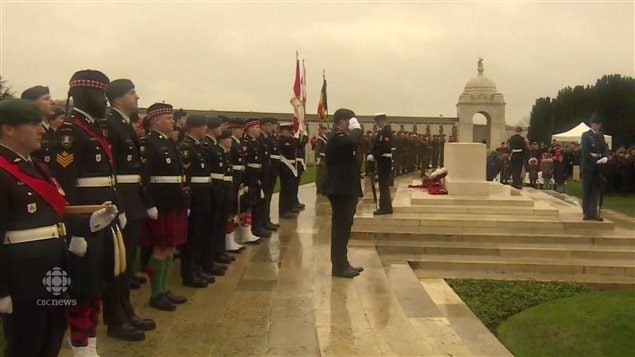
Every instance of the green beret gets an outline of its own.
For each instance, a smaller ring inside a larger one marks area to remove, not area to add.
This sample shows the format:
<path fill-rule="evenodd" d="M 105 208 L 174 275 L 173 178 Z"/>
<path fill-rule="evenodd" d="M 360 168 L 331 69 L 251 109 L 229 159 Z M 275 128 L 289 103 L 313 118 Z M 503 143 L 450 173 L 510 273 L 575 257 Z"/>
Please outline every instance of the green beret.
<path fill-rule="evenodd" d="M 224 129 L 219 137 L 219 139 L 224 139 L 228 138 L 232 136 L 232 132 L 231 129 Z"/>
<path fill-rule="evenodd" d="M 26 99 L 34 101 L 38 100 L 42 96 L 50 94 L 49 88 L 44 86 L 38 85 L 27 89 L 23 92 L 22 91 L 21 97 L 22 99 Z"/>
<path fill-rule="evenodd" d="M 207 120 L 207 125 L 209 129 L 214 129 L 220 127 L 222 123 L 222 119 L 218 117 L 209 117 Z"/>
<path fill-rule="evenodd" d="M 186 126 L 189 128 L 193 128 L 205 126 L 208 124 L 208 119 L 206 116 L 202 115 L 191 115 L 186 118 Z"/>
<path fill-rule="evenodd" d="M 0 101 L 0 125 L 5 124 L 13 126 L 17 126 L 27 124 L 40 123 L 43 115 L 41 111 L 33 101 L 25 99 L 7 99 Z"/>
<path fill-rule="evenodd" d="M 110 102 L 111 101 L 124 95 L 131 90 L 135 88 L 134 84 L 131 80 L 127 79 L 118 79 L 113 81 L 107 86 L 106 91 L 106 95 Z"/>

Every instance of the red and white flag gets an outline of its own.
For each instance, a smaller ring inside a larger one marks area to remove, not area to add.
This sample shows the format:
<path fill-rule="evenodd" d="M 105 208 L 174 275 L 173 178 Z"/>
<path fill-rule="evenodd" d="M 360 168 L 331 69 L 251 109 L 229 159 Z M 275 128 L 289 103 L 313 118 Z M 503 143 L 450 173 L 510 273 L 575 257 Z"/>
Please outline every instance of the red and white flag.
<path fill-rule="evenodd" d="M 296 51 L 296 68 L 295 79 L 293 89 L 294 94 L 290 101 L 290 102 L 293 107 L 294 115 L 292 121 L 292 127 L 295 137 L 299 137 L 301 133 L 303 133 L 305 129 L 305 116 L 306 94 L 304 63 L 303 64 L 301 73 L 300 66 L 300 62 Z"/>

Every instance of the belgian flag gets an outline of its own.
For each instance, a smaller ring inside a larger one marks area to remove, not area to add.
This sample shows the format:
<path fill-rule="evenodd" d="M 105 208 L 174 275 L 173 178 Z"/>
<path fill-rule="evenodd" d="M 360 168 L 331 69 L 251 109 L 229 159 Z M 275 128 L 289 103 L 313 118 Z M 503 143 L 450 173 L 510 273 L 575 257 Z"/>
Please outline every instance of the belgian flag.
<path fill-rule="evenodd" d="M 323 72 L 323 82 L 320 94 L 320 97 L 317 109 L 317 112 L 319 119 L 320 117 L 320 121 L 324 121 L 328 116 L 327 92 L 327 83 L 325 78 L 325 74 Z"/>

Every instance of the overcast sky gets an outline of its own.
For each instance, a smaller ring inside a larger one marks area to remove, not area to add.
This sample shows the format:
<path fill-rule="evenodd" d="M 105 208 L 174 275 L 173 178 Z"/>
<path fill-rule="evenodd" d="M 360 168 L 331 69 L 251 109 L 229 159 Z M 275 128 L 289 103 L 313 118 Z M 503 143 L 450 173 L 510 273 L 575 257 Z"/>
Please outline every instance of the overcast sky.
<path fill-rule="evenodd" d="M 1 0 L 1 25 L 0 73 L 18 94 L 30 85 L 48 84 L 55 98 L 65 98 L 69 78 L 77 69 L 100 69 L 112 79 L 129 78 L 135 82 L 143 107 L 162 100 L 182 108 L 289 112 L 295 66 L 295 50 L 305 59 L 307 72 L 308 112 L 315 113 L 321 84 L 322 69 L 326 70 L 330 111 L 346 106 L 361 114 L 384 112 L 391 114 L 426 116 L 456 116 L 456 102 L 466 82 L 476 74 L 476 63 L 479 56 L 485 59 L 485 75 L 495 82 L 507 101 L 507 122 L 511 124 L 528 115 L 536 97 L 555 96 L 557 90 L 567 85 L 592 84 L 603 74 L 635 75 L 634 1 L 615 3 L 520 3 L 516 2 L 480 3 L 326 3 L 278 3 L 110 2 L 11 2 Z"/>

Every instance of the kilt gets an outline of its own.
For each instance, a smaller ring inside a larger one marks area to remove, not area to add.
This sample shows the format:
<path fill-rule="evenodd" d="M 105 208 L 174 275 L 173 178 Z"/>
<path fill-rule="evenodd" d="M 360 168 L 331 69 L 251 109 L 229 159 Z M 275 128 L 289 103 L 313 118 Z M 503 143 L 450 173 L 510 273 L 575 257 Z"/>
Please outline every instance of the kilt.
<path fill-rule="evenodd" d="M 160 247 L 165 248 L 176 247 L 185 244 L 187 240 L 187 222 L 188 224 L 187 210 L 182 208 L 165 211 L 159 211 L 158 220 L 153 220 L 149 218 L 145 220 L 145 226 L 142 232 L 140 243 L 141 247 Z"/>

